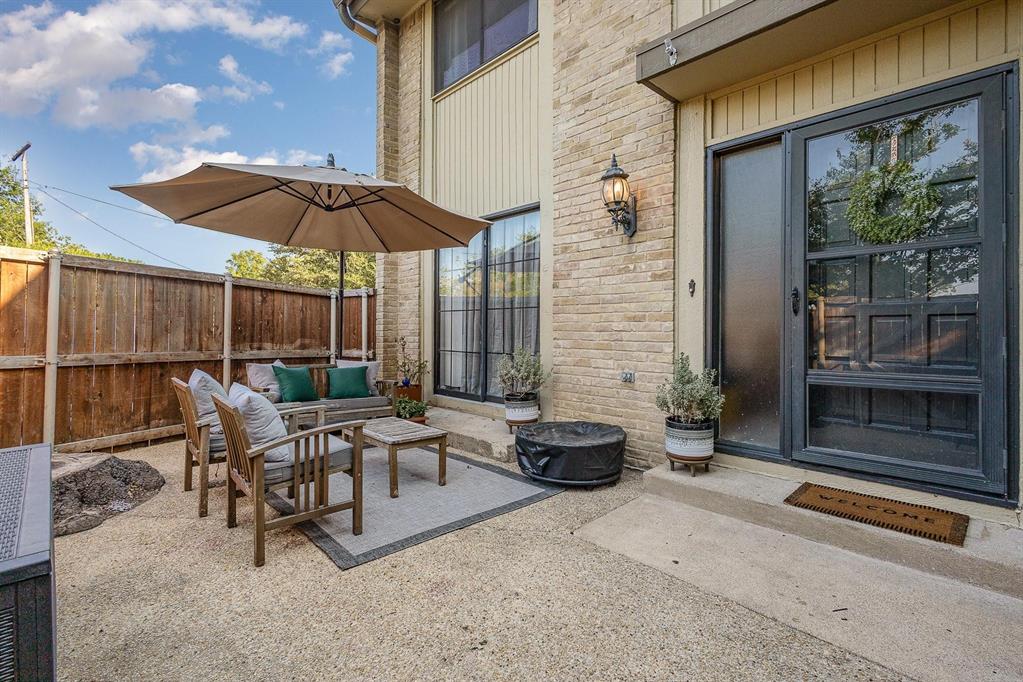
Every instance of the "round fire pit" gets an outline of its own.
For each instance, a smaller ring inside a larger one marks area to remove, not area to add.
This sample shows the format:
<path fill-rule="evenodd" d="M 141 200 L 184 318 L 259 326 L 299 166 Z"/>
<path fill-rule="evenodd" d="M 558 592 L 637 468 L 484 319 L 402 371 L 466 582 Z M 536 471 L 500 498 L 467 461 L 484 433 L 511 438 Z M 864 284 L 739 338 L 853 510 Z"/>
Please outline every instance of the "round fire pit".
<path fill-rule="evenodd" d="M 611 483 L 619 479 L 623 467 L 626 433 L 621 427 L 604 424 L 578 421 L 574 422 L 546 422 L 519 427 L 516 439 L 516 450 L 519 466 L 528 477 L 535 480 L 567 486 L 593 486 Z"/>

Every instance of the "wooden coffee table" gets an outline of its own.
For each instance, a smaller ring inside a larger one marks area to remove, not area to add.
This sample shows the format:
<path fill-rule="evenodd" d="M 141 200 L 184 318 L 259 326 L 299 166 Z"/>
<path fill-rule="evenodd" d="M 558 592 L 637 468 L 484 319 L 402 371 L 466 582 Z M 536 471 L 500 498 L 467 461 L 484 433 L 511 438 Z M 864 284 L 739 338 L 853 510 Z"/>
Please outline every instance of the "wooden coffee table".
<path fill-rule="evenodd" d="M 439 465 L 438 482 L 440 486 L 446 485 L 446 448 L 447 432 L 436 428 L 393 417 L 366 420 L 363 435 L 365 440 L 388 450 L 390 489 L 390 497 L 398 498 L 397 454 L 399 450 L 431 445 L 437 445 L 439 453 Z"/>

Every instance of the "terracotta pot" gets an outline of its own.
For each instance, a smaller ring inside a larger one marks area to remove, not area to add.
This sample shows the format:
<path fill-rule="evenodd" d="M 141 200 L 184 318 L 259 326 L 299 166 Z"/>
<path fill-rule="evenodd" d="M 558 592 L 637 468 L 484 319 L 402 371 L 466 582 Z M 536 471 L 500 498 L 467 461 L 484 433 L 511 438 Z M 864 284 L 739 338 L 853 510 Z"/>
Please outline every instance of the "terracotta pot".
<path fill-rule="evenodd" d="M 426 425 L 428 422 L 426 415 L 422 415 L 408 418 L 408 422 L 409 421 L 420 424 Z"/>
<path fill-rule="evenodd" d="M 714 450 L 714 422 L 692 424 L 675 421 L 670 418 L 665 418 L 665 445 L 667 457 L 672 460 L 683 462 L 701 462 L 711 460 Z"/>
<path fill-rule="evenodd" d="M 394 401 L 401 397 L 406 397 L 413 400 L 422 401 L 422 388 L 421 384 L 413 384 L 408 386 L 404 386 L 399 383 L 393 387 L 393 393 Z"/>

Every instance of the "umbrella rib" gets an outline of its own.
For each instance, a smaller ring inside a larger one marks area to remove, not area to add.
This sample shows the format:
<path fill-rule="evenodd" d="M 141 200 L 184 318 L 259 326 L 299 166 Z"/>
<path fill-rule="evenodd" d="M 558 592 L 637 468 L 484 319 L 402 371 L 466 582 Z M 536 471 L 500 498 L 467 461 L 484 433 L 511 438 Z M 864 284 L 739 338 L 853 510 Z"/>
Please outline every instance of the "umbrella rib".
<path fill-rule="evenodd" d="M 247 200 L 276 189 L 280 189 L 281 185 L 267 188 L 248 195 L 234 199 L 223 204 L 206 209 L 184 217 L 175 219 L 175 223 L 180 223 L 210 212 Z M 274 178 L 278 183 L 282 181 Z"/>
<path fill-rule="evenodd" d="M 404 208 L 396 204 L 392 201 L 382 195 L 378 194 L 379 198 L 384 201 L 438 232 L 455 241 L 462 246 L 469 246 L 468 242 L 463 241 L 457 238 L 440 228 L 430 223 Z"/>
<path fill-rule="evenodd" d="M 303 221 L 309 210 L 314 204 L 311 202 L 307 202 L 307 205 L 297 222 L 296 220 L 295 226 L 289 235 L 286 244 L 290 246 L 290 243 L 302 221 Z"/>
<path fill-rule="evenodd" d="M 277 189 L 291 197 L 299 199 L 310 205 L 315 205 L 321 208 L 324 207 L 316 203 L 312 198 L 308 197 L 299 191 L 289 185 L 285 185 L 277 188 Z"/>
<path fill-rule="evenodd" d="M 353 205 L 371 231 L 388 253 L 392 252 L 391 248 L 390 248 L 362 211 L 356 200 L 352 196 L 348 190 L 348 188 L 343 186 L 344 193 L 350 198 Z"/>

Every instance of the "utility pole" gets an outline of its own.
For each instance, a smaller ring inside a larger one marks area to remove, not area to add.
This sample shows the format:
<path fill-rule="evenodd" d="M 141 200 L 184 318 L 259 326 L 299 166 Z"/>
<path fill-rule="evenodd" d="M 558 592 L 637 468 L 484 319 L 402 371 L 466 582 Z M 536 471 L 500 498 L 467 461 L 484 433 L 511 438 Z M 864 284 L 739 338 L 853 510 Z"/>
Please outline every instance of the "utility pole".
<path fill-rule="evenodd" d="M 11 162 L 16 162 L 20 157 L 22 162 L 22 178 L 24 209 L 24 223 L 26 245 L 31 249 L 34 239 L 34 232 L 29 187 L 27 152 L 31 146 L 31 142 L 26 142 L 11 158 Z"/>

